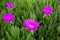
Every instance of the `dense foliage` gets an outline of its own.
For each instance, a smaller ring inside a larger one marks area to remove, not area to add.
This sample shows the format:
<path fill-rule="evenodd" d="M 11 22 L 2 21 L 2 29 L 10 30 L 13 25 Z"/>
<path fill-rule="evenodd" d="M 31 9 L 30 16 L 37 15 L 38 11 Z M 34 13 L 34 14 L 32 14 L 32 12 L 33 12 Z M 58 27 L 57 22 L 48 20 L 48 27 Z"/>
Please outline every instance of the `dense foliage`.
<path fill-rule="evenodd" d="M 0 0 L 0 40 L 60 40 L 60 1 L 58 0 Z M 23 24 L 23 21 L 26 19 L 33 19 L 37 21 L 38 23 L 39 21 L 39 25 L 40 25 L 38 29 L 36 30 L 31 31 L 26 29 Z M 6 22 L 2 19 L 2 16 L 6 13 L 11 13 L 15 15 L 15 19 L 11 22 L 10 23 Z M 42 9 L 44 6 L 48 5 L 46 6 L 52 6 L 53 8 L 53 10 L 51 14 L 50 15 L 46 15 L 45 17 L 45 15 L 42 11 Z M 9 2 L 13 2 L 14 4 L 14 8 L 12 9 L 8 9 L 6 4 Z"/>

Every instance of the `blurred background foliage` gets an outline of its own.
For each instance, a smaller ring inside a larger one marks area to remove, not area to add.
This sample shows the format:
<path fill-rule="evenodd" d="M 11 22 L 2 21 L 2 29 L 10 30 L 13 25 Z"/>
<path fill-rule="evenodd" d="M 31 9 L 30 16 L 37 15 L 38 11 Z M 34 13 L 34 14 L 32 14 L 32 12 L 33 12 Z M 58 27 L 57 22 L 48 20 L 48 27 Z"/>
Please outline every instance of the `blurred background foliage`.
<path fill-rule="evenodd" d="M 60 0 L 0 0 L 0 40 L 60 40 Z M 34 34 L 32 36 L 31 31 L 28 31 L 23 25 L 23 23 L 22 25 L 23 20 L 27 19 L 30 18 L 34 19 L 40 23 L 40 27 L 32 33 Z M 7 23 L 2 20 L 2 15 L 5 13 L 13 13 L 15 16 L 15 20 L 11 23 Z M 43 18 L 44 15 L 41 10 L 42 10 L 43 7 L 47 5 L 52 6 L 53 7 L 53 11 L 51 15 L 48 16 L 48 15 L 44 17 Z M 6 7 L 6 3 L 9 2 L 10 2 L 10 1 L 14 3 L 14 8 L 12 9 L 7 9 Z"/>

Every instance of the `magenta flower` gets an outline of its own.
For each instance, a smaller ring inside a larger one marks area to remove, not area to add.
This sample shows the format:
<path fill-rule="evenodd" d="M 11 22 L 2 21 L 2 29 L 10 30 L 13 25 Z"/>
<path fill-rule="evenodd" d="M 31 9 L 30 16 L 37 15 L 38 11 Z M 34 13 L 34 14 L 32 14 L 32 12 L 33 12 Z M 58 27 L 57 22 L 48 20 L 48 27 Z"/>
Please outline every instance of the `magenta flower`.
<path fill-rule="evenodd" d="M 44 6 L 44 8 L 42 8 L 42 12 L 47 15 L 51 14 L 53 10 L 54 9 L 50 6 Z"/>
<path fill-rule="evenodd" d="M 39 23 L 36 21 L 32 19 L 27 19 L 23 21 L 23 25 L 25 26 L 27 30 L 35 30 L 39 27 Z"/>
<path fill-rule="evenodd" d="M 9 14 L 5 13 L 2 17 L 2 19 L 6 22 L 12 22 L 14 20 L 15 16 L 13 14 Z"/>
<path fill-rule="evenodd" d="M 10 9 L 12 9 L 14 6 L 13 2 L 8 2 L 7 4 L 7 8 Z"/>

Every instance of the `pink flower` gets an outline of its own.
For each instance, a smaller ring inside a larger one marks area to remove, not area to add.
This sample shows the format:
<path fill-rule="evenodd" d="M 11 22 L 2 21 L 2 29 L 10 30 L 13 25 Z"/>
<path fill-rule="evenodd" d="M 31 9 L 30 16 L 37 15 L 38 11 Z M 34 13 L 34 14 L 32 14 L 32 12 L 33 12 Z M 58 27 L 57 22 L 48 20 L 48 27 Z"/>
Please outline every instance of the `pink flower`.
<path fill-rule="evenodd" d="M 44 6 L 44 8 L 42 8 L 42 12 L 47 15 L 51 14 L 53 10 L 54 9 L 50 6 Z"/>
<path fill-rule="evenodd" d="M 15 16 L 13 14 L 9 14 L 5 13 L 2 17 L 2 19 L 6 22 L 12 22 L 14 20 Z"/>
<path fill-rule="evenodd" d="M 27 19 L 23 21 L 23 25 L 25 26 L 27 30 L 34 30 L 38 29 L 39 25 L 40 24 L 36 21 L 32 19 Z"/>
<path fill-rule="evenodd" d="M 10 9 L 12 9 L 14 6 L 13 2 L 8 2 L 7 4 L 7 8 Z"/>

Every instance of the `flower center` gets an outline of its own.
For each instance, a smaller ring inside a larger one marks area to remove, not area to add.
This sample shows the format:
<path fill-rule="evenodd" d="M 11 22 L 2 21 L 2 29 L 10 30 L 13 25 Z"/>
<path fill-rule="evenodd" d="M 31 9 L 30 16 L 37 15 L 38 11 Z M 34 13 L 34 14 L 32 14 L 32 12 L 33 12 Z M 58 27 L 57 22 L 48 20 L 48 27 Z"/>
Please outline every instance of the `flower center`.
<path fill-rule="evenodd" d="M 31 25 L 28 25 L 29 28 L 33 28 L 33 25 L 29 24 Z"/>

